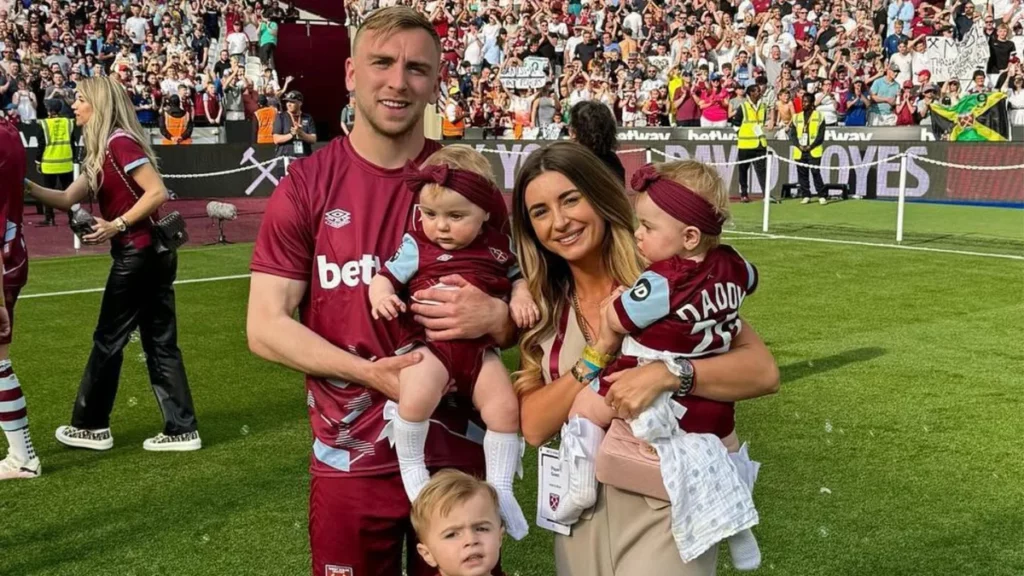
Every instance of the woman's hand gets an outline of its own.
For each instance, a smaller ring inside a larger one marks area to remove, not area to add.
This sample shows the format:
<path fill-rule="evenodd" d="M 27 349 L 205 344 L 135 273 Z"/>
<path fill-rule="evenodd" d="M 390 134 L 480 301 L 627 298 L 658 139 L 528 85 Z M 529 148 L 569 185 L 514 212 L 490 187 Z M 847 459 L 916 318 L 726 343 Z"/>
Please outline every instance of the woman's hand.
<path fill-rule="evenodd" d="M 620 418 L 627 419 L 636 417 L 645 409 L 650 406 L 661 392 L 676 390 L 678 386 L 678 379 L 670 373 L 662 362 L 653 362 L 644 366 L 624 370 L 604 377 L 611 385 L 605 397 L 605 402 L 614 409 Z"/>
<path fill-rule="evenodd" d="M 83 243 L 90 244 L 101 244 L 116 236 L 119 232 L 116 226 L 111 222 L 106 221 L 99 217 L 95 217 L 96 222 L 93 227 L 93 232 L 82 237 Z"/>

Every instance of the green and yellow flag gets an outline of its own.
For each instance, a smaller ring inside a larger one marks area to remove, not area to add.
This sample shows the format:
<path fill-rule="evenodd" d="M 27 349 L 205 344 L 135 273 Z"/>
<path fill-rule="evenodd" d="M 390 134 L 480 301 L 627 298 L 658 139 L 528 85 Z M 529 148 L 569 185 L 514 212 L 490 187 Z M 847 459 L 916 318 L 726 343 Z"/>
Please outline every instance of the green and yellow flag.
<path fill-rule="evenodd" d="M 930 105 L 933 131 L 938 140 L 948 135 L 948 141 L 972 141 L 979 142 L 1008 140 L 1010 127 L 1005 93 L 998 92 L 983 94 L 973 94 L 965 96 L 952 106 L 946 106 L 935 103 Z"/>

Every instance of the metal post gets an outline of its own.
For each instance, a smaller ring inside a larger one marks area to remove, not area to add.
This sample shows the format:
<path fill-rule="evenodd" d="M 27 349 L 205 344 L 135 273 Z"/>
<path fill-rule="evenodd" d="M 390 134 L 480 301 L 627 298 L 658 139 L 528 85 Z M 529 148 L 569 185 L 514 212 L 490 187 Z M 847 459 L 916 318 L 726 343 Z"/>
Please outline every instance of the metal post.
<path fill-rule="evenodd" d="M 645 163 L 649 165 L 652 161 L 652 152 L 650 148 L 646 148 L 645 151 Z"/>
<path fill-rule="evenodd" d="M 72 181 L 77 181 L 79 177 L 81 172 L 81 168 L 80 164 L 76 163 L 73 166 L 73 174 L 74 180 Z M 73 234 L 73 238 L 74 248 L 76 252 L 80 250 L 82 245 L 80 239 L 77 234 Z"/>
<path fill-rule="evenodd" d="M 763 214 L 762 231 L 767 233 L 769 229 L 769 215 L 771 199 L 771 182 L 772 170 L 771 155 L 766 150 L 765 159 L 766 168 L 765 171 L 765 179 L 763 193 Z"/>
<path fill-rule="evenodd" d="M 286 177 L 288 174 L 290 165 L 291 157 L 289 156 L 284 156 L 284 170 Z"/>
<path fill-rule="evenodd" d="M 905 201 L 907 169 L 907 155 L 905 154 L 901 157 L 900 166 L 900 173 L 898 199 L 897 225 L 896 238 L 897 243 L 902 243 L 903 239 Z"/>

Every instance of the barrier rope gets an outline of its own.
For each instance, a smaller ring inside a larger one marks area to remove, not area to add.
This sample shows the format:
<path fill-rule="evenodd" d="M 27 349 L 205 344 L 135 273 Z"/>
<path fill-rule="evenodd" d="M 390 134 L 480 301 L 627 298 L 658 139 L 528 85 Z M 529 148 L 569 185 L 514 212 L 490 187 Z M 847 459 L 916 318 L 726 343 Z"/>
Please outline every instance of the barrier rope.
<path fill-rule="evenodd" d="M 1020 164 L 1008 166 L 985 166 L 963 165 L 942 161 L 927 157 L 908 154 L 908 157 L 913 158 L 919 161 L 948 168 L 959 169 L 971 171 L 994 171 L 1015 170 L 1024 169 L 1024 164 Z"/>
<path fill-rule="evenodd" d="M 971 171 L 993 171 L 1024 170 L 1024 164 L 1004 166 L 983 166 L 958 164 L 905 152 L 867 163 L 844 166 L 830 166 L 809 164 L 781 156 L 770 150 L 767 155 L 775 157 L 779 162 L 808 168 L 839 172 L 871 167 L 900 160 L 904 156 L 917 161 L 947 168 Z M 225 176 L 273 165 L 283 158 L 279 157 L 272 159 L 232 169 L 215 172 L 195 174 L 162 174 L 163 179 L 192 179 Z M 648 151 L 662 157 L 667 161 L 688 159 L 683 157 L 673 156 L 654 148 L 634 148 L 615 151 L 620 155 Z M 736 166 L 763 160 L 765 155 L 751 159 L 721 162 L 702 162 L 709 166 Z M 477 151 L 486 154 L 500 154 L 522 156 L 528 155 L 533 152 L 481 148 Z"/>
<path fill-rule="evenodd" d="M 273 159 L 232 169 L 209 173 L 191 174 L 166 174 L 162 175 L 162 179 L 189 179 L 215 177 L 229 175 L 243 172 L 254 169 L 258 167 L 268 166 L 276 163 L 283 158 L 279 157 Z"/>

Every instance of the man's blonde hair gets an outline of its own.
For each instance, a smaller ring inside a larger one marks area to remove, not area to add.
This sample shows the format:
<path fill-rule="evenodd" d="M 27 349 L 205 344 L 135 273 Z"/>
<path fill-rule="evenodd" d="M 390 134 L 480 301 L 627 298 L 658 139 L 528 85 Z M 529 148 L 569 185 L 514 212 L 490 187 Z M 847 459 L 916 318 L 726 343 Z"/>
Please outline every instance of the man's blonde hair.
<path fill-rule="evenodd" d="M 470 146 L 464 145 L 451 145 L 443 148 L 430 155 L 423 163 L 421 167 L 439 165 L 445 165 L 451 168 L 474 173 L 485 178 L 497 187 L 491 164 L 485 156 Z M 420 197 L 430 200 L 436 199 L 448 190 L 434 183 L 423 187 Z"/>
<path fill-rule="evenodd" d="M 429 34 L 435 45 L 439 55 L 441 51 L 441 42 L 438 34 L 432 24 L 424 15 L 410 7 L 398 5 L 378 9 L 365 19 L 357 30 L 353 44 L 353 54 L 356 52 L 360 43 L 360 39 L 364 32 L 370 32 L 379 37 L 387 37 L 398 32 L 403 31 L 420 29 Z"/>
<path fill-rule="evenodd" d="M 684 186 L 695 192 L 699 196 L 711 203 L 716 213 L 721 216 L 727 221 L 731 218 L 728 191 L 725 183 L 715 168 L 695 160 L 682 160 L 660 164 L 656 167 L 661 176 Z M 713 236 L 702 233 L 702 238 L 698 250 L 707 250 L 719 246 L 719 235 Z"/>
<path fill-rule="evenodd" d="M 441 518 L 446 518 L 456 506 L 461 505 L 480 493 L 486 494 L 493 504 L 496 516 L 500 517 L 497 491 L 487 482 L 455 469 L 445 469 L 434 474 L 413 503 L 410 516 L 413 527 L 420 541 L 424 541 L 430 528 L 430 520 L 435 512 L 439 512 Z"/>

